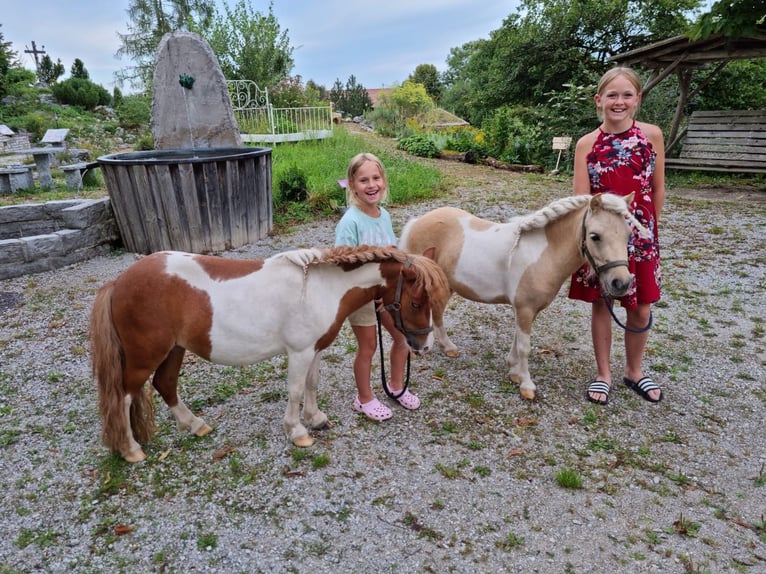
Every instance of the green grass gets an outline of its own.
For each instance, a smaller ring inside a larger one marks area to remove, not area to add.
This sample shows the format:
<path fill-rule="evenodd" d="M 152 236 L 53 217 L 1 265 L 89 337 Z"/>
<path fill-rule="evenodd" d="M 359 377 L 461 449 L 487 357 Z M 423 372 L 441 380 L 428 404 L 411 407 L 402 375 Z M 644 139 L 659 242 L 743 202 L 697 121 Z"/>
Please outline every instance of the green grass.
<path fill-rule="evenodd" d="M 372 152 L 380 158 L 387 172 L 389 183 L 388 205 L 401 205 L 436 197 L 445 189 L 439 170 L 425 166 L 414 158 L 387 149 L 370 146 L 364 137 L 348 133 L 342 128 L 336 128 L 332 138 L 275 145 L 272 149 L 272 186 L 274 197 L 274 224 L 278 227 L 312 219 L 320 215 L 328 215 L 339 208 L 345 206 L 345 193 L 337 181 L 345 179 L 348 163 L 357 153 Z M 280 184 L 287 175 L 299 172 L 305 176 L 307 201 L 298 203 L 287 203 L 279 194 Z"/>

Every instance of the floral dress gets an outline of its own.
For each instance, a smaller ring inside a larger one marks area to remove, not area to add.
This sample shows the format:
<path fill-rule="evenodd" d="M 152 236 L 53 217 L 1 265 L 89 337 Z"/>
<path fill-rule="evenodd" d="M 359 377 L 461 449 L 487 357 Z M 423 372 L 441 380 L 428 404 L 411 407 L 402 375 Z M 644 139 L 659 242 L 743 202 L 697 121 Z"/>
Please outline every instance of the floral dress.
<path fill-rule="evenodd" d="M 599 133 L 587 160 L 591 194 L 610 193 L 625 196 L 635 191 L 635 196 L 630 208 L 631 213 L 650 231 L 649 238 L 642 237 L 635 228 L 631 234 L 628 251 L 630 271 L 636 276 L 630 291 L 619 300 L 624 307 L 635 308 L 638 303 L 649 304 L 659 300 L 661 287 L 660 259 L 656 212 L 653 200 L 652 178 L 655 166 L 656 153 L 643 132 L 635 123 L 627 131 L 617 134 L 605 133 L 599 127 Z M 569 298 L 593 302 L 602 295 L 597 281 L 586 262 L 572 277 L 569 293 Z"/>

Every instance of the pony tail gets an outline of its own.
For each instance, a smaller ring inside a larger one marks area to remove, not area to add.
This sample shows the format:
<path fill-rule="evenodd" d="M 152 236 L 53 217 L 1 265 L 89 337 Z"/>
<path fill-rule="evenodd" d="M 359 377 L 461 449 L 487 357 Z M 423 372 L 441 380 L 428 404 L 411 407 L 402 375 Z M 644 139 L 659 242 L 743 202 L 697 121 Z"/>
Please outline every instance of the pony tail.
<path fill-rule="evenodd" d="M 92 374 L 97 384 L 98 393 L 99 413 L 102 423 L 101 439 L 105 445 L 113 451 L 125 454 L 130 451 L 130 438 L 131 428 L 125 415 L 125 393 L 123 377 L 124 367 L 124 354 L 121 341 L 112 321 L 111 307 L 113 283 L 108 283 L 98 290 L 93 306 L 90 321 L 90 331 L 92 362 Z M 131 402 L 130 416 L 131 422 L 135 422 L 136 438 L 145 441 L 154 433 L 154 415 L 151 397 L 147 397 L 147 393 L 143 392 Z"/>

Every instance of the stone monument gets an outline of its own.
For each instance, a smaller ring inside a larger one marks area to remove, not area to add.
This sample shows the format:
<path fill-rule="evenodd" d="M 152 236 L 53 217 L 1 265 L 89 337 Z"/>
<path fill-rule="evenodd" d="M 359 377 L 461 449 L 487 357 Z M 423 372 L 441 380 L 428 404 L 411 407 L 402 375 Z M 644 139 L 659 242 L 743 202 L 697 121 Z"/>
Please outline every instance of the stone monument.
<path fill-rule="evenodd" d="M 165 35 L 159 44 L 153 78 L 154 94 L 153 98 L 151 127 L 156 149 L 203 149 L 213 147 L 242 147 L 240 132 L 233 112 L 226 82 L 215 55 L 207 42 L 198 35 L 188 32 L 173 32 Z"/>

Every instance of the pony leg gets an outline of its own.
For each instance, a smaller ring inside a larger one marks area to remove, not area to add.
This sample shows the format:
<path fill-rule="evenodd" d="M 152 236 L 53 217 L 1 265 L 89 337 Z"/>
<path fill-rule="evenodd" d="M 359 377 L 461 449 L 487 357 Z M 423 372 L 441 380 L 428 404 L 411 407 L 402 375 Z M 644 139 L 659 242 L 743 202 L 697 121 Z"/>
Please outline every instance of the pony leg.
<path fill-rule="evenodd" d="M 432 318 L 434 330 L 433 333 L 434 337 L 446 355 L 450 357 L 455 357 L 459 356 L 459 351 L 457 347 L 449 338 L 443 323 L 443 316 L 448 300 L 444 302 L 444 307 L 438 306 L 434 306 L 432 309 Z"/>
<path fill-rule="evenodd" d="M 147 458 L 140 445 L 135 439 L 130 425 L 131 417 L 131 407 L 133 403 L 133 398 L 130 394 L 126 394 L 124 398 L 124 416 L 127 423 L 127 445 L 120 452 L 120 453 L 126 461 L 131 463 L 140 462 Z"/>
<path fill-rule="evenodd" d="M 307 429 L 300 423 L 300 403 L 306 393 L 308 375 L 315 356 L 315 352 L 311 349 L 296 353 L 288 353 L 288 402 L 283 423 L 283 427 L 287 436 L 296 447 L 308 447 L 313 444 L 313 440 L 308 433 Z M 317 411 L 315 393 L 315 387 L 313 391 L 314 397 L 309 399 L 314 405 L 308 404 L 309 414 L 313 416 L 312 408 Z"/>
<path fill-rule="evenodd" d="M 177 380 L 185 353 L 185 349 L 176 345 L 156 370 L 152 381 L 153 385 L 168 406 L 176 420 L 179 431 L 189 430 L 197 436 L 204 436 L 211 432 L 212 428 L 201 418 L 194 415 L 177 394 Z"/>
<path fill-rule="evenodd" d="M 327 416 L 318 408 L 317 401 L 317 392 L 319 381 L 319 369 L 321 353 L 316 353 L 307 373 L 304 396 L 303 419 L 312 429 L 319 429 L 327 427 L 329 423 Z"/>
<path fill-rule="evenodd" d="M 536 387 L 529 372 L 528 358 L 531 351 L 531 327 L 535 314 L 527 311 L 516 309 L 516 329 L 512 347 L 507 357 L 510 373 L 510 378 L 512 381 L 520 384 L 520 394 L 522 398 L 533 400 L 535 397 Z"/>

